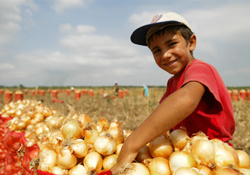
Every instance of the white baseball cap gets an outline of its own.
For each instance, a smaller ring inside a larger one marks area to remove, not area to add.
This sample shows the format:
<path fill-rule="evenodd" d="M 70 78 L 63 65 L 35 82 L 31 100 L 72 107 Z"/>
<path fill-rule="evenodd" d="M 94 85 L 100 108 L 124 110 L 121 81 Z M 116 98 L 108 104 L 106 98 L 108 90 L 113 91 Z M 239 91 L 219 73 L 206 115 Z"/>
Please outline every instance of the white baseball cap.
<path fill-rule="evenodd" d="M 174 25 L 184 25 L 190 29 L 192 32 L 191 28 L 186 20 L 180 15 L 174 12 L 170 12 L 160 15 L 155 15 L 153 18 L 151 23 L 138 28 L 132 33 L 131 37 L 131 41 L 135 44 L 137 44 L 147 46 L 146 37 L 148 38 L 149 37 L 148 35 L 152 36 L 151 35 L 161 29 L 167 26 Z M 149 35 L 148 33 L 149 29 L 153 26 L 155 26 L 159 24 L 164 26 L 162 28 L 158 28 L 158 30 L 151 31 Z"/>

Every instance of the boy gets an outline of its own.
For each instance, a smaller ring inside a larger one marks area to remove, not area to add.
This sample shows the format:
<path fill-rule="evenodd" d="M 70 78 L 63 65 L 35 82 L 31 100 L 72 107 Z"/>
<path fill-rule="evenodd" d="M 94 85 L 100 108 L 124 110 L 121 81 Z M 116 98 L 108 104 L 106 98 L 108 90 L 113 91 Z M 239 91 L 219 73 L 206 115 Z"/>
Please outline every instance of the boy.
<path fill-rule="evenodd" d="M 233 109 L 230 97 L 228 91 L 216 69 L 212 66 L 204 62 L 193 57 L 193 52 L 196 46 L 196 38 L 186 20 L 181 16 L 175 13 L 168 13 L 154 17 L 152 23 L 141 27 L 135 30 L 131 37 L 131 41 L 136 44 L 148 46 L 151 51 L 158 66 L 174 76 L 169 79 L 167 86 L 167 90 L 160 102 L 160 104 L 150 116 L 142 123 L 140 127 L 129 136 L 124 143 L 116 164 L 111 170 L 112 174 L 116 175 L 120 169 L 125 167 L 127 163 L 131 163 L 135 158 L 139 150 L 145 145 L 168 130 L 180 128 L 182 126 L 186 128 L 189 135 L 191 136 L 199 131 L 203 131 L 210 139 L 217 138 L 225 142 L 229 142 L 232 138 L 235 128 L 235 123 L 233 115 Z"/>

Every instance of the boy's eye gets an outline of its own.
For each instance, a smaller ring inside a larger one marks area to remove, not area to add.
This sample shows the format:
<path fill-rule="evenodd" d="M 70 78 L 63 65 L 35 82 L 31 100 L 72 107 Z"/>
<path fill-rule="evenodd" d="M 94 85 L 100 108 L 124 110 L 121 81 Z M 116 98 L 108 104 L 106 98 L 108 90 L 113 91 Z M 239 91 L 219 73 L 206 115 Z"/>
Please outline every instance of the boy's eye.
<path fill-rule="evenodd" d="M 171 47 L 175 45 L 176 43 L 177 42 L 173 42 L 169 44 L 169 47 Z"/>
<path fill-rule="evenodd" d="M 154 49 L 153 52 L 153 54 L 155 54 L 161 51 L 159 50 L 161 49 Z"/>

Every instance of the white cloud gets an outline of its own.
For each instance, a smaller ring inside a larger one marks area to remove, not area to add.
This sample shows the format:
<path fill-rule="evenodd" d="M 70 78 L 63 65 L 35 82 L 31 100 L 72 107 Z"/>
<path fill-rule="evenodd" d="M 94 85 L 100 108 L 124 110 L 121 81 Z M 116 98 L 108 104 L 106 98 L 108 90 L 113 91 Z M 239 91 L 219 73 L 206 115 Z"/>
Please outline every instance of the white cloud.
<path fill-rule="evenodd" d="M 56 0 L 55 3 L 52 8 L 58 13 L 60 13 L 64 11 L 65 9 L 74 8 L 80 8 L 84 7 L 84 0 Z"/>
<path fill-rule="evenodd" d="M 15 68 L 15 66 L 11 64 L 7 63 L 1 63 L 0 66 L 0 70 L 14 70 Z"/>

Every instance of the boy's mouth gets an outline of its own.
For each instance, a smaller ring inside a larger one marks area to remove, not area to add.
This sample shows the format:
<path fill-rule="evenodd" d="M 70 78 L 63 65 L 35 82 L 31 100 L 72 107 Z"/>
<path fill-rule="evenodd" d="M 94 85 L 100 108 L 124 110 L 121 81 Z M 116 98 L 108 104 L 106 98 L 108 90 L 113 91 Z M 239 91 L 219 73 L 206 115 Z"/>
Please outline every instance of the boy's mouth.
<path fill-rule="evenodd" d="M 169 62 L 163 65 L 167 66 L 171 66 L 177 61 L 175 60 Z"/>

